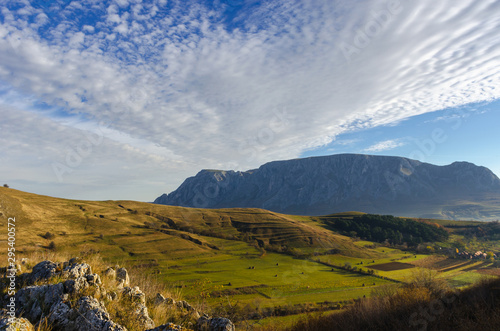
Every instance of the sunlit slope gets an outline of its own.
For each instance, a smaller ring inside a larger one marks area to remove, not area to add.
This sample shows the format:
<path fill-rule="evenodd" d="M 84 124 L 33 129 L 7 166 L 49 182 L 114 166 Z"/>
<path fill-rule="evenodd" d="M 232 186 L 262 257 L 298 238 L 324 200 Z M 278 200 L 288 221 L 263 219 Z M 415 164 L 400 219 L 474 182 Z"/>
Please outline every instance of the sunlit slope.
<path fill-rule="evenodd" d="M 38 195 L 0 187 L 1 222 L 3 227 L 8 217 L 16 217 L 18 249 L 27 251 L 41 247 L 47 247 L 53 241 L 57 250 L 70 253 L 79 252 L 82 248 L 98 250 L 110 259 L 120 258 L 149 261 L 161 260 L 166 253 L 170 259 L 218 253 L 222 241 L 239 241 L 249 245 L 275 250 L 289 251 L 295 249 L 310 253 L 323 253 L 332 250 L 350 256 L 369 256 L 370 252 L 353 244 L 350 238 L 336 234 L 322 227 L 308 217 L 289 216 L 258 209 L 231 209 L 209 210 L 167 206 L 131 201 L 82 201 L 61 199 Z"/>

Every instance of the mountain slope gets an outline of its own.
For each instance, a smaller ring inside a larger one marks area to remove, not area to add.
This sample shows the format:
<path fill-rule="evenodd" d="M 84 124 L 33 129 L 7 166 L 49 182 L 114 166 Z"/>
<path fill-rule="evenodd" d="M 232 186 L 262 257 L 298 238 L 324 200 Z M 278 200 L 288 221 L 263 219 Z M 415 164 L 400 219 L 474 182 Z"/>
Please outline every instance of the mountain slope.
<path fill-rule="evenodd" d="M 445 166 L 439 166 L 399 157 L 342 154 L 329 156 L 270 162 L 257 169 L 244 172 L 209 170 L 202 170 L 194 177 L 189 178 L 176 190 L 169 194 L 164 194 L 154 201 L 158 204 L 210 208 L 247 207 L 261 208 L 286 214 L 318 215 L 353 210 L 381 214 L 392 214 L 405 216 L 462 219 L 472 218 L 486 220 L 500 218 L 500 180 L 489 169 L 465 162 L 458 162 Z"/>
<path fill-rule="evenodd" d="M 0 225 L 6 226 L 8 218 L 16 217 L 16 250 L 28 251 L 48 247 L 52 240 L 57 248 L 70 254 L 79 253 L 83 249 L 90 249 L 100 251 L 109 259 L 131 259 L 140 262 L 197 258 L 201 256 L 213 256 L 221 253 L 221 245 L 240 243 L 252 251 L 255 246 L 276 248 L 276 250 L 297 249 L 308 251 L 326 252 L 333 249 L 348 256 L 371 256 L 371 253 L 354 245 L 351 239 L 328 230 L 314 220 L 307 217 L 297 217 L 279 214 L 259 209 L 236 209 L 208 210 L 158 205 L 133 201 L 82 201 L 53 198 L 0 187 Z"/>

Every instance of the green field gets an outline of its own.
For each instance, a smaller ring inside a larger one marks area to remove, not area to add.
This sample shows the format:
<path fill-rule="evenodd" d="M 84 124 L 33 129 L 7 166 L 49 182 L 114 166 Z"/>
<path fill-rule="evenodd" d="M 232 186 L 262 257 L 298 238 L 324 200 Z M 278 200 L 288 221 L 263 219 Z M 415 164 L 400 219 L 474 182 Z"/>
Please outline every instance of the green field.
<path fill-rule="evenodd" d="M 454 287 L 464 287 L 499 272 L 493 261 L 457 259 L 437 254 L 446 251 L 452 251 L 466 240 L 467 249 L 500 252 L 500 246 L 496 240 L 466 239 L 462 231 L 481 226 L 482 222 L 427 221 L 450 227 L 451 236 L 444 242 L 422 244 L 422 249 L 403 247 L 352 238 L 330 230 L 315 217 L 282 215 L 258 209 L 234 209 L 206 210 L 166 206 L 130 201 L 77 201 L 51 198 L 0 187 L 0 226 L 4 227 L 8 217 L 16 217 L 16 242 L 19 259 L 46 252 L 52 242 L 60 259 L 97 253 L 110 265 L 118 264 L 150 274 L 176 292 L 178 296 L 208 310 L 224 307 L 235 307 L 260 316 L 256 319 L 249 318 L 240 323 L 272 324 L 280 320 L 291 322 L 306 311 L 335 310 L 359 298 L 368 297 L 381 286 L 408 281 L 421 268 L 436 270 L 438 277 L 445 279 Z M 363 213 L 345 213 L 328 216 L 353 220 Z M 296 317 L 267 317 L 267 315 L 292 314 Z M 3 252 L 0 256 L 4 265 L 7 257 Z M 436 253 L 427 252 L 429 244 Z"/>

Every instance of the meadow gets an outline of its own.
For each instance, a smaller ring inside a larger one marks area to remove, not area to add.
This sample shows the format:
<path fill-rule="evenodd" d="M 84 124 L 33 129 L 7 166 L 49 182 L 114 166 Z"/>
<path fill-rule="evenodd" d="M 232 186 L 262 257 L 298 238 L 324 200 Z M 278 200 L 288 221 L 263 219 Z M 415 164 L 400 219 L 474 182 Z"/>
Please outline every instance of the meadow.
<path fill-rule="evenodd" d="M 450 237 L 447 241 L 422 244 L 413 248 L 387 243 L 374 242 L 333 232 L 314 217 L 283 215 L 257 209 L 232 209 L 210 210 L 182 208 L 130 201 L 80 201 L 51 198 L 0 187 L 0 226 L 5 227 L 7 217 L 17 217 L 16 240 L 17 259 L 27 258 L 34 253 L 51 252 L 68 257 L 98 254 L 107 264 L 118 264 L 151 276 L 154 280 L 167 286 L 178 297 L 182 297 L 204 310 L 233 318 L 241 326 L 270 327 L 278 320 L 294 321 L 307 314 L 319 314 L 325 311 L 337 311 L 388 287 L 404 284 L 420 269 L 435 270 L 437 276 L 457 288 L 463 288 L 483 279 L 497 277 L 496 260 L 463 260 L 445 253 L 467 240 L 461 230 L 482 226 L 481 222 L 431 221 L 449 227 Z M 466 242 L 470 249 L 481 249 L 500 252 L 498 241 L 484 241 L 477 238 Z M 351 220 L 362 213 L 345 213 L 334 216 Z M 6 249 L 0 252 L 2 264 L 6 262 Z"/>

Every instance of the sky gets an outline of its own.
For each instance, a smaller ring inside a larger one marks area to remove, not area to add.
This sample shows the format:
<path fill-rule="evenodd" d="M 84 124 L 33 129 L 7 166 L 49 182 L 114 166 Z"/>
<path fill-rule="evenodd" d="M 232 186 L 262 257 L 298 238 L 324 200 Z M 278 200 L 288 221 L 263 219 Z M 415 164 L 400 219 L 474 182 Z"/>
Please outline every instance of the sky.
<path fill-rule="evenodd" d="M 354 153 L 401 156 L 441 165 L 465 160 L 488 168 L 500 176 L 500 2 L 485 0 L 358 1 L 348 0 L 213 0 L 114 0 L 48 1 L 0 0 L 0 180 L 14 188 L 34 193 L 74 199 L 151 201 L 161 194 L 173 191 L 188 177 L 203 169 L 248 170 L 270 161 L 342 153 Z"/>

